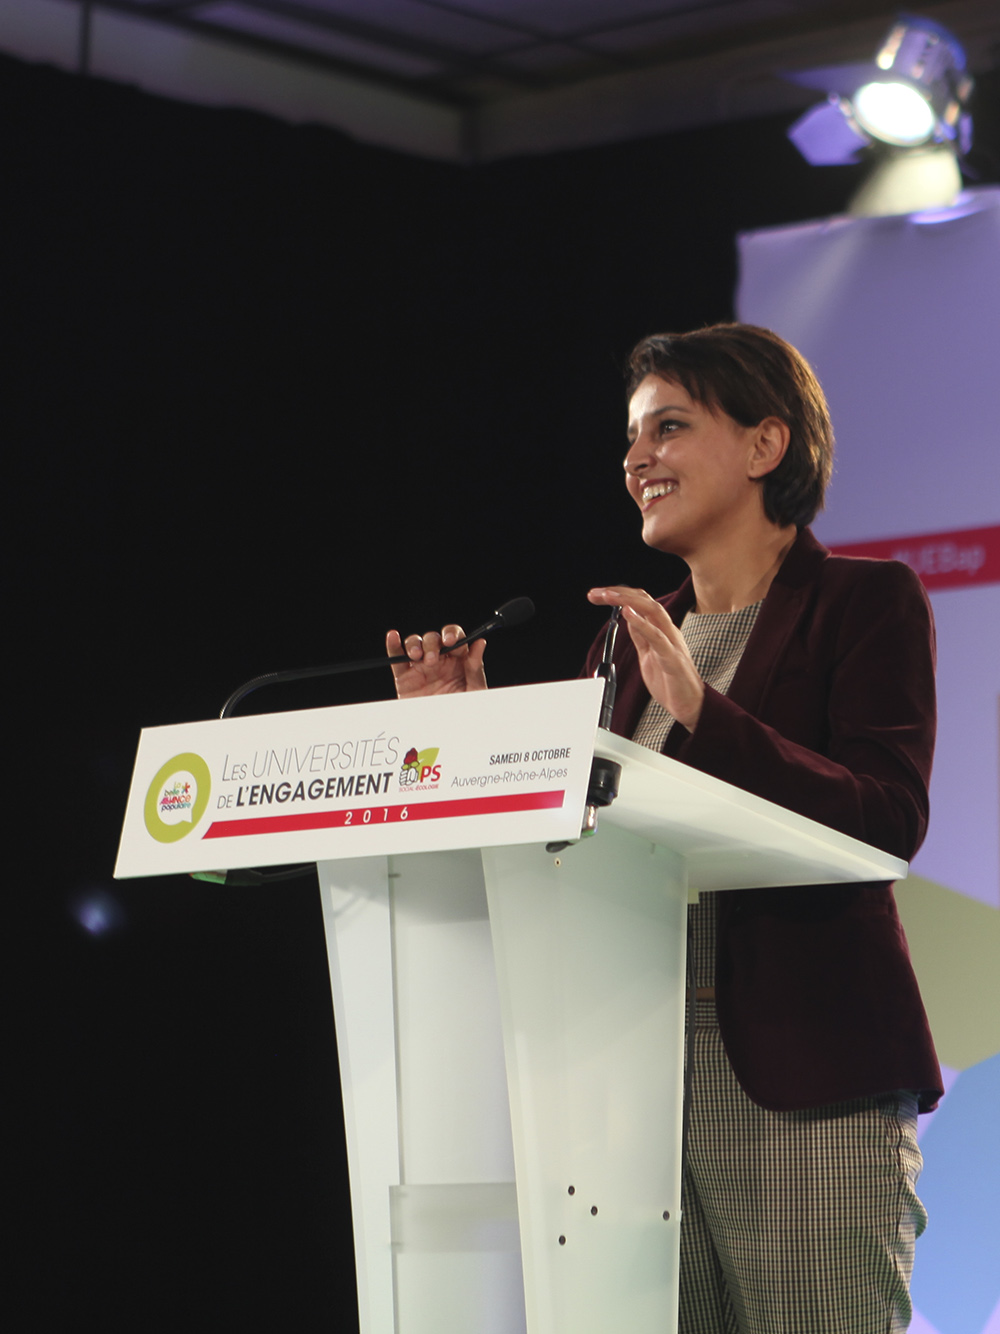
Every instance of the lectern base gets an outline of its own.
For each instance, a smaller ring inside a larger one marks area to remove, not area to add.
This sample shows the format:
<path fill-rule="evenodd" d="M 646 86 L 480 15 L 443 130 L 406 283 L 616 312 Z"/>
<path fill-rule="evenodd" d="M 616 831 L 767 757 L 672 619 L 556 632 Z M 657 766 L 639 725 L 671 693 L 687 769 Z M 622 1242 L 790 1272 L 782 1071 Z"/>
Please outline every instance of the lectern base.
<path fill-rule="evenodd" d="M 610 825 L 595 838 L 554 856 L 535 846 L 322 863 L 320 873 L 342 1071 L 363 1334 L 615 1334 L 668 1334 L 675 1326 L 680 1183 L 678 1158 L 686 889 L 677 857 Z"/>

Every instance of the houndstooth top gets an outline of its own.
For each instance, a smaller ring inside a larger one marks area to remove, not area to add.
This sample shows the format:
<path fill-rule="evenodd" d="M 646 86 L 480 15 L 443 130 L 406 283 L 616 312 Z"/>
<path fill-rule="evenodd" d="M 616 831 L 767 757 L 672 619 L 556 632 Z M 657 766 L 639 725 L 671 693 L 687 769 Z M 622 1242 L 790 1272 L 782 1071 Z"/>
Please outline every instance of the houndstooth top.
<path fill-rule="evenodd" d="M 697 613 L 689 611 L 679 627 L 702 680 L 724 696 L 728 692 L 763 601 L 729 613 Z M 698 903 L 689 906 L 696 986 L 713 986 L 715 981 L 715 893 L 708 892 L 701 895 Z M 635 743 L 660 751 L 675 720 L 657 701 L 650 699 L 633 734 Z"/>

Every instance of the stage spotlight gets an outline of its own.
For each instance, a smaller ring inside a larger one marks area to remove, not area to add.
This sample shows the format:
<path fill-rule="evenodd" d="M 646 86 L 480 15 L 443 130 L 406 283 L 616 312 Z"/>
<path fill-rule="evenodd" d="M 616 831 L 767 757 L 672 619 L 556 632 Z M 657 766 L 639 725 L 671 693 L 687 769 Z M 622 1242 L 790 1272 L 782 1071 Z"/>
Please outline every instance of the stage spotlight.
<path fill-rule="evenodd" d="M 907 84 L 896 82 L 885 83 L 873 82 L 862 86 L 855 94 L 853 100 L 853 112 L 862 129 L 872 136 L 894 146 L 912 146 L 924 143 L 931 137 L 934 127 L 934 113 L 928 102 L 916 89 Z"/>
<path fill-rule="evenodd" d="M 973 82 L 967 72 L 964 49 L 953 35 L 932 20 L 901 14 L 888 33 L 873 61 L 867 65 L 844 65 L 786 75 L 800 85 L 825 89 L 828 101 L 807 111 L 788 131 L 788 136 L 811 165 L 829 165 L 859 161 L 866 147 L 878 156 L 874 174 L 892 182 L 887 193 L 876 180 L 869 181 L 851 208 L 851 212 L 904 212 L 952 203 L 962 185 L 956 158 L 971 147 L 972 124 L 967 105 Z"/>

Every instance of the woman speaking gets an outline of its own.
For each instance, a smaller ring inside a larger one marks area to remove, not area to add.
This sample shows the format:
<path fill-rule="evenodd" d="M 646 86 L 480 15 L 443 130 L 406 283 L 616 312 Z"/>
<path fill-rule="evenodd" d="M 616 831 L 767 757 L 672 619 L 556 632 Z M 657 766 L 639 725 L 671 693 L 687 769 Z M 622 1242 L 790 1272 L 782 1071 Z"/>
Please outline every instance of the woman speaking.
<path fill-rule="evenodd" d="M 629 422 L 624 484 L 641 512 L 643 541 L 686 560 L 691 575 L 678 591 L 662 599 L 623 585 L 591 589 L 590 602 L 620 609 L 629 634 L 618 638 L 613 731 L 904 859 L 911 859 L 925 835 L 935 725 L 933 625 L 921 584 L 905 564 L 832 556 L 809 532 L 831 472 L 833 436 L 823 392 L 804 358 L 770 330 L 730 324 L 641 340 L 628 360 Z M 914 1188 L 921 1164 L 915 1133 L 917 1111 L 931 1110 L 941 1092 L 940 1072 L 889 884 L 817 886 L 704 894 L 691 911 L 697 1018 L 681 1236 L 680 1330 L 685 1334 L 884 1334 L 908 1328 L 913 1245 L 927 1219 Z M 409 657 L 393 667 L 399 697 L 486 688 L 482 640 L 442 656 L 464 633 L 453 624 L 422 636 L 387 635 L 388 652 Z M 598 664 L 603 633 L 591 650 L 587 671 Z"/>

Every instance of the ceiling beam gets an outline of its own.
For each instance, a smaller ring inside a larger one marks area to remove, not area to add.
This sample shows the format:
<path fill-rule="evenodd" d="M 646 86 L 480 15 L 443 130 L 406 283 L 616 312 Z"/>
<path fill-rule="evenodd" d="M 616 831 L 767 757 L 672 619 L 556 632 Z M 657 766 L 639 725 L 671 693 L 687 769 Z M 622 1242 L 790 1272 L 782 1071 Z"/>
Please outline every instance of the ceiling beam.
<path fill-rule="evenodd" d="M 141 16 L 122 0 L 105 0 L 92 6 L 88 64 L 93 74 L 142 87 L 150 92 L 202 104 L 252 108 L 292 121 L 328 124 L 360 140 L 421 156 L 457 161 L 491 160 L 513 155 L 544 153 L 630 139 L 802 107 L 817 98 L 780 78 L 783 71 L 870 58 L 886 26 L 886 14 L 865 7 L 865 17 L 829 28 L 789 32 L 784 28 L 757 42 L 721 34 L 700 49 L 695 38 L 660 49 L 656 63 L 570 81 L 534 89 L 504 87 L 489 73 L 493 96 L 477 105 L 411 79 L 360 71 L 357 66 L 320 57 L 308 60 L 291 48 L 206 29 L 185 14 L 193 0 L 173 0 L 171 23 Z M 76 70 L 79 54 L 80 0 L 5 0 L 0 11 L 0 50 Z M 967 47 L 973 69 L 995 67 L 1000 36 L 1000 7 L 992 0 L 948 0 L 921 10 L 958 33 Z M 861 0 L 837 0 L 836 11 L 842 18 Z"/>

